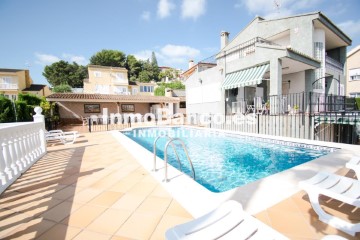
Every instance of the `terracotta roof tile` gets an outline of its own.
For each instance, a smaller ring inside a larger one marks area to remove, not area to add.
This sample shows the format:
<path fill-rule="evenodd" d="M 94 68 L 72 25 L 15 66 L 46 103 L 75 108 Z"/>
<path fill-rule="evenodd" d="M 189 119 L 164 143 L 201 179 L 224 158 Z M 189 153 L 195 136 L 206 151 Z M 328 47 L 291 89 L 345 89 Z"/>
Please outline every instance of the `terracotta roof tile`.
<path fill-rule="evenodd" d="M 154 96 L 144 95 L 125 95 L 103 94 L 96 94 L 76 93 L 53 93 L 47 97 L 47 101 L 74 101 L 79 102 L 92 101 L 96 100 L 98 102 L 102 101 L 107 102 L 143 102 L 147 103 L 152 102 L 158 103 L 159 102 L 179 102 L 180 100 L 179 98 L 175 97 Z"/>

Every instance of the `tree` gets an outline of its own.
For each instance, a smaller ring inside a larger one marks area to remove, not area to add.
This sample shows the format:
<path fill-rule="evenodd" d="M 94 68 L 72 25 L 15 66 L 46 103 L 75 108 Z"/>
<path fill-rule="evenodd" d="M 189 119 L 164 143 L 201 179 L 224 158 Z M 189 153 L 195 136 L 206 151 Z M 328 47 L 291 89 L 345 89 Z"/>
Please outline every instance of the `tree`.
<path fill-rule="evenodd" d="M 120 51 L 116 50 L 107 50 L 105 49 L 98 52 L 91 57 L 90 60 L 90 64 L 95 65 L 105 66 L 120 67 L 125 67 L 126 63 L 126 57 L 124 53 Z"/>
<path fill-rule="evenodd" d="M 71 86 L 70 86 L 66 84 L 63 84 L 55 86 L 52 90 L 52 92 L 57 93 L 61 93 L 72 92 L 72 90 Z"/>
<path fill-rule="evenodd" d="M 144 71 L 141 71 L 138 78 L 140 82 L 149 82 L 151 81 L 151 77 L 149 72 L 146 70 L 142 70 Z"/>
<path fill-rule="evenodd" d="M 154 52 L 152 52 L 151 61 L 151 65 L 153 77 L 153 80 L 158 81 L 159 81 L 159 75 L 160 71 L 157 61 L 156 56 Z"/>
<path fill-rule="evenodd" d="M 61 61 L 56 62 L 48 66 L 45 66 L 44 70 L 43 75 L 52 86 L 62 85 L 64 84 L 69 85 L 72 87 L 83 87 L 83 79 L 87 78 L 87 72 L 86 67 L 79 65 L 75 62 L 71 64 L 66 61 L 61 60 Z"/>
<path fill-rule="evenodd" d="M 165 88 L 176 89 L 185 89 L 185 85 L 180 81 L 173 81 L 175 82 L 167 83 L 160 83 L 158 87 L 155 89 L 154 94 L 156 96 L 164 96 L 165 94 Z"/>
<path fill-rule="evenodd" d="M 126 67 L 128 71 L 128 77 L 130 81 L 135 81 L 137 80 L 142 69 L 142 63 L 136 59 L 133 55 L 128 55 L 126 61 Z"/>
<path fill-rule="evenodd" d="M 178 78 L 179 74 L 178 70 L 171 68 L 167 69 L 165 71 L 161 71 L 159 74 L 159 80 L 165 80 L 166 78 L 166 76 L 169 80 L 176 79 Z"/>

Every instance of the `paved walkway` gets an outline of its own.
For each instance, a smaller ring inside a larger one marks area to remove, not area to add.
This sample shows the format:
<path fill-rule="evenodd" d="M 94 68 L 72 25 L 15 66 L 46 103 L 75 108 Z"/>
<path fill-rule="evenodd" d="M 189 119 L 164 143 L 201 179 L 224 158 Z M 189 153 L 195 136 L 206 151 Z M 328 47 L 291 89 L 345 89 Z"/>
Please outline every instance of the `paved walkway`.
<path fill-rule="evenodd" d="M 84 134 L 72 145 L 63 145 L 49 146 L 47 155 L 39 161 L 6 191 L 0 197 L 0 239 L 45 239 L 49 240 L 64 239 L 100 240 L 105 239 L 163 239 L 166 229 L 177 224 L 188 221 L 192 218 L 148 173 L 108 132 Z"/>
<path fill-rule="evenodd" d="M 72 145 L 60 145 L 48 146 L 48 154 L 37 163 L 0 196 L 0 239 L 32 239 L 58 240 L 68 239 L 95 240 L 110 239 L 114 240 L 127 239 L 164 239 L 165 232 L 169 227 L 191 220 L 192 216 L 181 207 L 149 174 L 126 150 L 126 146 L 122 146 L 107 132 L 85 133 Z M 262 221 L 292 239 L 318 239 L 327 234 L 336 234 L 344 236 L 349 239 L 360 239 L 360 234 L 353 238 L 319 221 L 310 206 L 307 196 L 304 192 L 300 192 L 255 216 Z M 324 198 L 323 202 L 327 210 L 353 221 L 360 221 L 360 210 L 330 199 Z M 339 173 L 354 178 L 354 173 L 342 168 Z"/>

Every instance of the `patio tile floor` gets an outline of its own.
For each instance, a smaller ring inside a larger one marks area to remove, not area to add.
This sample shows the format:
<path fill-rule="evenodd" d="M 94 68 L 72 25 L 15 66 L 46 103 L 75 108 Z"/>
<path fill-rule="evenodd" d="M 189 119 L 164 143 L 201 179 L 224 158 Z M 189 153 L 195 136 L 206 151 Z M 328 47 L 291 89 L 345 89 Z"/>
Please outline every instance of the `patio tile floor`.
<path fill-rule="evenodd" d="M 110 239 L 114 240 L 129 239 L 164 239 L 165 230 L 173 226 L 191 220 L 192 216 L 130 155 L 125 146 L 120 145 L 108 132 L 84 133 L 73 145 L 54 145 L 48 146 L 48 154 L 41 159 L 0 196 L 0 239 L 87 239 Z M 360 239 L 360 235 L 352 237 L 324 224 L 318 220 L 308 201 L 307 195 L 302 191 L 293 196 L 255 215 L 260 220 L 292 239 L 318 239 L 327 234 L 336 234 L 344 236 L 349 239 Z M 340 216 L 355 221 L 360 221 L 360 210 L 349 207 L 333 200 L 324 198 L 323 201 L 327 210 Z M 351 177 L 355 175 L 343 168 L 340 173 Z"/>

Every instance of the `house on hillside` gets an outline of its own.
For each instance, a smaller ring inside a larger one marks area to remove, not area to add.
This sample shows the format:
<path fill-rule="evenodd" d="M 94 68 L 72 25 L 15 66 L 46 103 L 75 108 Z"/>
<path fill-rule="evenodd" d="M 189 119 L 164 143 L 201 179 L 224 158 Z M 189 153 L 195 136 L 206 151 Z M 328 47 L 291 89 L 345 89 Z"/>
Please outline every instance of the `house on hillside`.
<path fill-rule="evenodd" d="M 128 95 L 153 95 L 154 90 L 157 84 L 153 82 L 148 83 L 132 82 L 128 80 L 127 68 L 92 65 L 88 65 L 88 74 L 89 78 L 84 80 L 84 86 L 83 93 L 100 94 L 105 94 Z"/>
<path fill-rule="evenodd" d="M 321 96 L 330 95 L 344 95 L 345 78 L 344 67 L 346 60 L 346 47 L 351 45 L 351 39 L 344 33 L 321 12 L 316 12 L 268 20 L 258 16 L 252 21 L 230 41 L 228 32 L 221 32 L 221 51 L 214 56 L 214 62 L 203 61 L 192 67 L 183 74 L 188 74 L 186 82 L 187 114 L 194 113 L 219 113 L 227 115 L 240 112 L 245 113 L 250 106 L 264 106 L 265 102 L 269 102 L 271 114 L 285 113 L 290 108 L 298 106 L 305 111 L 310 111 L 309 102 L 317 100 L 321 109 Z M 209 62 L 213 64 L 212 68 L 204 69 L 199 68 L 202 64 L 209 64 Z M 308 98 L 309 94 L 313 97 Z"/>
<path fill-rule="evenodd" d="M 33 84 L 33 80 L 30 76 L 29 70 L 17 69 L 0 69 L 0 94 L 2 94 L 10 99 L 16 100 L 19 93 L 28 93 L 36 95 L 40 97 L 50 95 L 51 91 L 47 85 L 37 84 Z"/>
<path fill-rule="evenodd" d="M 356 97 L 360 97 L 360 45 L 353 49 L 347 54 L 346 75 L 347 76 L 346 81 L 347 81 L 346 88 L 346 94 L 347 96 Z"/>
<path fill-rule="evenodd" d="M 127 70 L 125 68 L 90 65 L 88 71 L 89 78 L 84 80 L 84 87 L 82 92 L 64 93 L 56 93 L 46 97 L 49 102 L 56 102 L 59 108 L 59 112 L 62 123 L 81 123 L 84 118 L 96 118 L 100 119 L 104 115 L 108 116 L 111 114 L 127 114 L 131 113 L 136 114 L 157 113 L 157 109 L 166 108 L 170 110 L 169 114 L 175 114 L 180 102 L 180 97 L 162 97 L 154 96 L 154 91 L 157 84 L 152 82 L 148 83 L 132 82 L 128 80 Z"/>

